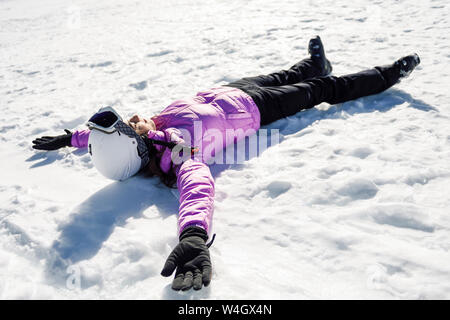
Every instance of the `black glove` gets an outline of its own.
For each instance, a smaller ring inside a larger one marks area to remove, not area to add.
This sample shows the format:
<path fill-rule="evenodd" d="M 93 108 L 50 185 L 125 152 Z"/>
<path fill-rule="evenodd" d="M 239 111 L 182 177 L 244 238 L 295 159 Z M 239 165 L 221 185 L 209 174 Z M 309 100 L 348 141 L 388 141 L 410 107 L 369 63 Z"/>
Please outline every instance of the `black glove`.
<path fill-rule="evenodd" d="M 172 285 L 172 290 L 189 290 L 192 286 L 196 290 L 202 289 L 202 285 L 208 286 L 211 280 L 212 274 L 212 267 L 210 259 L 209 248 L 214 239 L 215 235 L 210 243 L 206 244 L 208 236 L 205 230 L 199 226 L 188 227 L 180 234 L 180 242 L 173 250 L 167 259 L 160 275 L 167 277 L 171 275 L 176 268 L 176 273 Z"/>
<path fill-rule="evenodd" d="M 66 134 L 57 136 L 46 136 L 39 138 L 36 139 L 32 141 L 33 145 L 32 147 L 35 149 L 42 150 L 56 150 L 64 147 L 71 146 L 72 131 L 65 129 Z"/>

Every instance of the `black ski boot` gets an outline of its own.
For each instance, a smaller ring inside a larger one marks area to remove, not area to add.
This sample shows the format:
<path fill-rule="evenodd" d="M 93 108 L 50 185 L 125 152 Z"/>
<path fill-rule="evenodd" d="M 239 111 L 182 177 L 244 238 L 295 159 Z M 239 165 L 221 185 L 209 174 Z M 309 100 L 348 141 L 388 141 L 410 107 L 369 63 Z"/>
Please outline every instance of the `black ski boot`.
<path fill-rule="evenodd" d="M 420 60 L 419 56 L 416 53 L 409 55 L 402 58 L 398 60 L 393 64 L 399 67 L 400 74 L 400 78 L 405 78 L 409 76 L 411 72 L 415 69 L 416 66 L 420 64 Z"/>
<path fill-rule="evenodd" d="M 323 75 L 328 75 L 332 72 L 332 67 L 330 61 L 326 58 L 323 44 L 319 36 L 317 36 L 309 40 L 309 42 L 308 51 L 310 55 L 312 60 L 316 62 L 323 70 Z"/>

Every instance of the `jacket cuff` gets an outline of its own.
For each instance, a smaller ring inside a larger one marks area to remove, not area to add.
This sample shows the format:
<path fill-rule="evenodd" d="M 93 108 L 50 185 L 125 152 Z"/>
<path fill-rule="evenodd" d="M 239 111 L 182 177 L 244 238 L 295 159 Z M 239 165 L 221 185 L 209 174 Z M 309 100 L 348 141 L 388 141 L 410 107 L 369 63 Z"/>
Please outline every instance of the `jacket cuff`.
<path fill-rule="evenodd" d="M 84 130 L 80 131 L 77 131 L 73 132 L 71 137 L 70 142 L 71 146 L 78 148 L 84 148 L 88 146 L 88 141 L 90 133 L 90 130 Z"/>
<path fill-rule="evenodd" d="M 208 239 L 208 235 L 205 229 L 201 227 L 197 226 L 191 226 L 193 225 L 186 227 L 181 233 L 179 237 L 179 241 L 181 241 L 185 238 L 192 236 L 197 236 L 201 238 L 206 242 Z"/>

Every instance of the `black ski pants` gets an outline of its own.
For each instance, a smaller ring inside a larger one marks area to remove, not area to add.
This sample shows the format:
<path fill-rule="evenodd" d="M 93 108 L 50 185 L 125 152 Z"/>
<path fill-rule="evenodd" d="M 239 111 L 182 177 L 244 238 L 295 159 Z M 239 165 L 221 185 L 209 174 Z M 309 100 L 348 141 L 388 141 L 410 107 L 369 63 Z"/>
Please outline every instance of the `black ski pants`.
<path fill-rule="evenodd" d="M 308 58 L 299 62 L 288 69 L 266 75 L 261 75 L 254 77 L 247 77 L 230 83 L 226 85 L 240 89 L 248 94 L 254 101 L 258 107 L 261 114 L 261 125 L 268 124 L 282 118 L 293 115 L 302 110 L 311 108 L 323 102 L 334 104 L 340 103 L 366 96 L 379 93 L 387 89 L 399 81 L 400 72 L 396 64 L 381 66 L 340 77 L 324 75 L 322 70 L 312 59 Z"/>

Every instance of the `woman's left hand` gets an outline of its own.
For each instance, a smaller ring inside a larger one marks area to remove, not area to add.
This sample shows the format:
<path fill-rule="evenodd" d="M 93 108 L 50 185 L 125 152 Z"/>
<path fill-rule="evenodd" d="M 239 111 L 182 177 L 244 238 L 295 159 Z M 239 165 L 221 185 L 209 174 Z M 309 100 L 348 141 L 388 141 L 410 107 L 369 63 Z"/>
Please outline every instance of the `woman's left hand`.
<path fill-rule="evenodd" d="M 180 236 L 180 242 L 173 250 L 167 259 L 161 274 L 166 277 L 170 276 L 176 268 L 175 277 L 172 284 L 172 290 L 188 290 L 192 287 L 196 290 L 202 289 L 202 285 L 208 286 L 211 280 L 212 274 L 212 268 L 209 251 L 206 241 L 208 237 L 206 231 L 200 227 L 187 227 Z"/>

